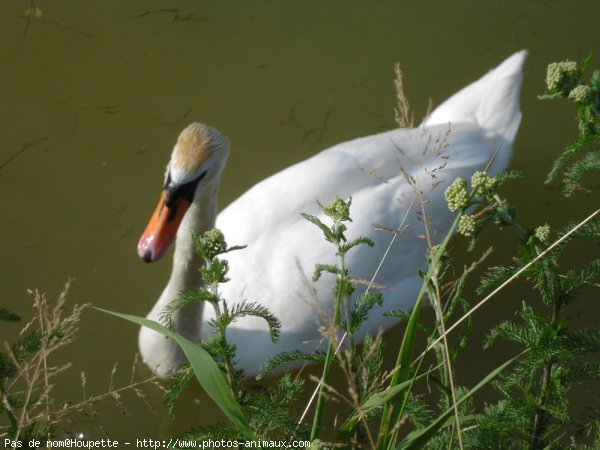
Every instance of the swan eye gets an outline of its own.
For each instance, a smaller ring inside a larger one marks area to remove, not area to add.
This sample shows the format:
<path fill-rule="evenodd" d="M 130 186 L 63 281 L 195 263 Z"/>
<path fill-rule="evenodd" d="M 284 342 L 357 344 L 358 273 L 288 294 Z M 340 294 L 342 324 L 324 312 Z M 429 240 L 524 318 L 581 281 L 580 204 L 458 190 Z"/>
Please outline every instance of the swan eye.
<path fill-rule="evenodd" d="M 188 183 L 180 184 L 172 183 L 170 174 L 168 175 L 166 185 L 165 183 L 166 196 L 165 205 L 171 209 L 177 202 L 182 199 L 187 201 L 188 203 L 192 203 L 194 199 L 194 195 L 199 182 L 205 177 L 206 171 Z"/>

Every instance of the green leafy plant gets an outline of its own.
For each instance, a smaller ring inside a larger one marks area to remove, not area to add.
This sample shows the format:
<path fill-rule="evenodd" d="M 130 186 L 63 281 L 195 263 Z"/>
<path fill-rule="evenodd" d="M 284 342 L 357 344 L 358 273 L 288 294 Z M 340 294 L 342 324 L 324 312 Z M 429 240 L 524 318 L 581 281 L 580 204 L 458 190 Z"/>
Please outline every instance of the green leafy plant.
<path fill-rule="evenodd" d="M 600 169 L 600 150 L 596 145 L 600 140 L 600 71 L 594 70 L 589 81 L 585 82 L 583 77 L 594 59 L 592 54 L 579 65 L 573 61 L 566 60 L 548 65 L 546 80 L 547 92 L 539 98 L 549 100 L 565 98 L 575 103 L 577 110 L 577 118 L 579 135 L 572 143 L 568 144 L 565 150 L 555 162 L 548 176 L 547 183 L 552 183 L 563 173 L 564 192 L 566 196 L 571 196 L 577 190 L 590 191 L 582 185 L 582 179 L 590 171 Z M 587 152 L 579 159 L 572 162 L 574 158 L 582 153 L 586 148 Z"/>
<path fill-rule="evenodd" d="M 423 281 L 412 311 L 388 313 L 405 319 L 403 338 L 392 371 L 384 371 L 381 336 L 367 336 L 361 350 L 354 337 L 374 307 L 384 302 L 380 294 L 372 294 L 369 287 L 359 296 L 344 257 L 359 245 L 373 245 L 368 238 L 347 241 L 346 234 L 351 222 L 351 200 L 336 199 L 329 205 L 319 205 L 323 217 L 304 215 L 331 244 L 337 260 L 335 265 L 316 264 L 314 282 L 326 276 L 336 276 L 332 322 L 326 332 L 327 353 L 290 352 L 278 355 L 263 366 L 261 375 L 291 361 L 304 360 L 323 364 L 310 434 L 312 448 L 345 447 L 384 449 L 454 448 L 535 449 L 574 447 L 580 435 L 586 434 L 596 447 L 600 446 L 599 406 L 591 405 L 589 414 L 578 419 L 576 430 L 568 406 L 569 395 L 578 382 L 600 382 L 600 366 L 594 358 L 600 350 L 600 333 L 594 329 L 578 327 L 572 310 L 581 290 L 593 285 L 600 277 L 600 259 L 592 259 L 574 268 L 562 269 L 564 252 L 578 241 L 600 245 L 600 209 L 579 224 L 569 224 L 555 236 L 545 222 L 529 228 L 519 222 L 516 209 L 500 195 L 503 184 L 521 175 L 513 171 L 491 176 L 484 170 L 467 179 L 457 179 L 445 192 L 449 209 L 457 214 L 454 222 L 439 244 L 428 235 L 427 269 L 420 273 Z M 214 332 L 208 340 L 192 344 L 164 326 L 138 318 L 126 317 L 175 338 L 183 348 L 190 362 L 170 383 L 166 402 L 173 413 L 176 399 L 195 377 L 230 419 L 230 423 L 197 427 L 184 435 L 188 439 L 220 437 L 266 438 L 276 436 L 287 440 L 307 436 L 291 412 L 302 386 L 288 374 L 278 381 L 270 394 L 246 389 L 241 372 L 235 368 L 235 348 L 227 340 L 226 328 L 245 314 L 259 316 L 268 322 L 273 340 L 279 335 L 278 320 L 257 303 L 245 301 L 230 306 L 219 296 L 218 285 L 227 281 L 227 263 L 217 256 L 231 250 L 218 230 L 194 238 L 198 252 L 206 262 L 202 270 L 204 286 L 184 294 L 164 311 L 165 323 L 176 309 L 190 302 L 209 302 L 215 309 Z M 469 338 L 474 313 L 518 276 L 527 279 L 536 298 L 524 302 L 517 319 L 500 323 L 491 330 L 485 344 L 487 348 L 502 340 L 520 348 L 518 354 L 494 368 L 471 389 L 460 384 L 454 369 Z M 580 80 L 591 62 L 589 58 L 580 67 L 568 61 L 548 68 L 548 98 L 569 98 L 577 104 L 580 136 L 555 162 L 549 180 L 564 172 L 566 193 L 579 189 L 582 175 L 599 167 L 597 149 L 591 148 L 580 161 L 571 162 L 574 156 L 598 140 L 598 71 L 587 85 Z M 488 249 L 472 264 L 457 271 L 449 255 L 449 243 L 456 232 L 469 239 L 469 247 L 474 250 L 483 232 L 492 225 L 517 230 L 518 255 L 511 264 L 486 269 L 478 294 L 486 297 L 476 304 L 465 290 L 466 280 L 487 257 Z M 341 399 L 350 407 L 346 418 L 339 421 L 337 429 L 324 423 L 323 410 L 333 397 Z M 480 409 L 473 400 L 484 386 L 494 385 L 498 399 Z M 329 384 L 331 371 L 336 364 L 346 377 L 348 395 Z M 410 119 L 406 98 L 399 96 L 398 121 Z M 434 310 L 434 323 L 425 323 L 421 311 L 428 301 Z M 330 445 L 322 440 L 325 428 L 338 434 Z M 420 389 L 425 379 L 436 388 L 426 397 Z M 425 201 L 420 200 L 420 215 L 426 225 Z M 426 351 L 417 353 L 420 341 L 426 340 Z M 452 331 L 455 335 L 452 344 L 447 337 Z M 419 202 L 419 190 L 415 185 L 415 197 Z"/>
<path fill-rule="evenodd" d="M 462 217 L 458 228 L 460 233 L 471 238 L 473 246 L 485 226 L 494 223 L 501 226 L 514 228 L 519 236 L 518 256 L 511 265 L 498 266 L 487 270 L 482 280 L 479 293 L 505 286 L 517 276 L 525 277 L 541 301 L 524 301 L 517 320 L 504 321 L 490 331 L 484 347 L 489 347 L 501 339 L 523 349 L 523 356 L 494 383 L 500 399 L 486 407 L 482 414 L 477 414 L 472 431 L 466 434 L 466 444 L 473 448 L 519 449 L 524 448 L 537 449 L 564 448 L 566 441 L 574 447 L 586 432 L 598 446 L 598 416 L 585 415 L 575 420 L 569 409 L 569 399 L 574 388 L 583 382 L 598 384 L 600 380 L 600 365 L 596 357 L 600 351 L 600 335 L 595 328 L 578 327 L 573 309 L 581 291 L 594 285 L 600 278 L 600 259 L 580 260 L 576 268 L 562 269 L 563 252 L 581 240 L 597 247 L 600 243 L 599 209 L 579 223 L 571 223 L 559 232 L 553 244 L 551 229 L 546 223 L 530 229 L 522 226 L 517 219 L 516 211 L 508 202 L 500 200 L 497 189 L 498 181 L 476 173 L 471 182 L 472 190 L 470 194 L 465 180 L 457 180 L 446 192 L 451 209 L 464 209 L 474 204 L 482 206 L 478 213 Z M 589 58 L 580 68 L 573 62 L 554 63 L 549 66 L 547 82 L 550 94 L 543 98 L 569 97 L 578 104 L 579 139 L 565 150 L 554 165 L 550 179 L 556 176 L 583 145 L 597 140 L 598 127 L 597 87 L 586 87 L 586 95 L 576 96 L 582 74 L 590 63 Z M 573 175 L 585 166 L 581 161 L 592 162 L 596 155 L 575 163 L 565 173 L 566 194 L 570 196 L 577 187 Z M 587 164 L 581 174 L 596 167 L 592 164 Z M 439 441 L 449 443 L 448 436 L 441 435 Z M 597 412 L 598 406 L 593 403 L 587 407 Z M 596 71 L 593 80 L 599 79 Z M 596 154 L 593 149 L 588 155 Z"/>
<path fill-rule="evenodd" d="M 303 214 L 304 218 L 317 226 L 323 233 L 325 239 L 336 247 L 337 265 L 329 265 L 317 264 L 312 280 L 317 282 L 324 273 L 329 273 L 338 277 L 334 291 L 335 299 L 332 324 L 329 334 L 329 339 L 311 432 L 311 441 L 318 438 L 321 425 L 321 419 L 326 397 L 327 384 L 340 340 L 338 333 L 342 331 L 348 341 L 346 357 L 351 360 L 355 358 L 356 362 L 351 379 L 355 385 L 362 385 L 353 391 L 357 393 L 370 391 L 369 382 L 373 375 L 373 370 L 369 371 L 368 359 L 356 357 L 356 347 L 354 335 L 359 329 L 373 307 L 382 303 L 382 296 L 378 294 L 365 293 L 352 304 L 351 297 L 355 290 L 350 278 L 350 272 L 345 263 L 345 255 L 356 246 L 365 244 L 373 247 L 373 242 L 368 238 L 360 237 L 348 243 L 345 233 L 347 229 L 345 222 L 351 221 L 350 214 L 351 198 L 347 201 L 336 198 L 330 205 L 326 206 L 319 204 L 320 209 L 333 222 L 331 226 L 326 225 L 316 216 Z M 380 355 L 381 350 L 379 344 L 375 344 L 373 355 Z M 366 369 L 366 375 L 359 381 L 358 374 L 361 369 Z M 379 358 L 374 357 L 374 367 L 380 366 Z"/>
<path fill-rule="evenodd" d="M 314 278 L 316 282 L 325 272 L 337 276 L 337 282 L 333 293 L 336 300 L 327 356 L 319 386 L 318 398 L 313 421 L 311 440 L 319 438 L 321 411 L 328 395 L 338 394 L 328 384 L 330 366 L 337 362 L 346 375 L 347 389 L 351 394 L 347 401 L 351 407 L 350 415 L 340 429 L 341 433 L 335 445 L 366 446 L 373 448 L 420 448 L 436 436 L 442 426 L 447 426 L 454 414 L 457 430 L 464 419 L 458 415 L 458 407 L 514 361 L 508 361 L 492 372 L 471 390 L 463 390 L 459 397 L 453 385 L 453 375 L 450 360 L 455 359 L 468 334 L 469 326 L 465 326 L 455 346 L 451 351 L 447 341 L 436 347 L 439 364 L 433 369 L 419 370 L 424 356 L 414 357 L 418 329 L 425 329 L 433 339 L 444 334 L 444 324 L 460 305 L 466 306 L 461 295 L 464 279 L 473 268 L 468 268 L 460 278 L 446 285 L 441 285 L 447 265 L 443 256 L 454 229 L 460 221 L 459 216 L 441 244 L 431 248 L 428 271 L 423 273 L 423 286 L 412 313 L 394 312 L 390 314 L 409 318 L 396 366 L 390 376 L 382 371 L 381 339 L 366 336 L 362 353 L 356 348 L 353 336 L 374 305 L 381 305 L 383 299 L 380 294 L 365 293 L 355 299 L 351 297 L 355 290 L 344 258 L 347 252 L 358 245 L 371 243 L 369 239 L 361 238 L 348 242 L 345 237 L 346 222 L 351 222 L 350 215 L 351 200 L 345 201 L 338 198 L 330 205 L 320 207 L 325 216 L 333 222 L 329 226 L 315 216 L 305 215 L 306 219 L 315 224 L 322 232 L 326 240 L 334 245 L 338 261 L 336 266 L 317 264 Z M 426 425 L 398 441 L 404 414 L 412 415 L 417 408 L 424 406 L 414 394 L 415 381 L 425 377 L 435 377 L 434 372 L 439 369 L 440 376 L 437 381 L 446 400 L 440 411 L 429 415 Z M 433 329 L 428 329 L 420 319 L 421 302 L 427 297 L 439 314 Z M 374 435 L 370 426 L 379 421 L 379 432 Z M 340 335 L 347 337 L 344 347 Z M 448 300 L 442 308 L 442 296 Z"/>
<path fill-rule="evenodd" d="M 596 328 L 578 327 L 573 309 L 581 291 L 594 285 L 600 278 L 600 259 L 580 260 L 578 266 L 567 270 L 561 262 L 565 251 L 580 240 L 596 246 L 600 245 L 600 222 L 597 210 L 583 222 L 569 224 L 557 234 L 557 242 L 548 248 L 552 236 L 549 226 L 545 224 L 529 230 L 523 235 L 524 228 L 513 221 L 522 238 L 518 256 L 512 265 L 494 267 L 486 272 L 479 291 L 489 290 L 521 270 L 541 302 L 523 302 L 518 320 L 505 321 L 492 329 L 485 343 L 487 348 L 500 339 L 528 350 L 527 354 L 494 385 L 501 398 L 499 402 L 488 407 L 474 434 L 476 445 L 500 448 L 563 448 L 564 436 L 569 436 L 573 446 L 584 433 L 593 436 L 598 444 L 598 419 L 587 416 L 574 420 L 569 410 L 570 394 L 577 385 L 583 382 L 598 384 L 600 380 L 600 365 L 596 357 L 600 351 L 600 335 Z M 579 129 L 579 136 L 555 162 L 549 176 L 551 182 L 564 170 L 565 195 L 570 196 L 577 189 L 581 189 L 580 180 L 587 171 L 600 168 L 600 153 L 593 147 L 584 157 L 565 168 L 569 161 L 586 146 L 600 140 L 600 72 L 595 71 L 589 84 L 582 84 L 582 76 L 591 63 L 591 55 L 579 67 L 572 60 L 548 65 L 547 82 L 548 92 L 542 99 L 567 98 L 576 103 Z M 597 411 L 598 405 L 587 405 Z"/>
<path fill-rule="evenodd" d="M 219 285 L 228 281 L 228 262 L 219 256 L 244 248 L 239 246 L 228 247 L 223 234 L 216 228 L 200 235 L 192 231 L 196 250 L 205 262 L 201 269 L 203 285 L 189 292 L 184 292 L 163 310 L 162 319 L 165 325 L 141 317 L 106 311 L 112 314 L 157 331 L 176 340 L 186 355 L 189 362 L 169 382 L 166 389 L 165 400 L 169 414 L 174 417 L 176 401 L 195 378 L 229 420 L 229 424 L 222 423 L 206 426 L 199 426 L 187 431 L 181 438 L 187 441 L 218 438 L 243 439 L 257 441 L 276 438 L 291 439 L 302 435 L 303 429 L 297 425 L 289 411 L 300 393 L 303 383 L 286 376 L 278 380 L 270 394 L 254 391 L 244 384 L 244 372 L 236 367 L 235 355 L 236 347 L 227 341 L 227 328 L 241 318 L 251 316 L 263 318 L 269 327 L 271 339 L 275 341 L 279 338 L 280 322 L 268 309 L 258 303 L 244 300 L 231 305 L 219 295 Z M 215 319 L 209 322 L 213 331 L 208 338 L 199 342 L 192 342 L 170 329 L 170 316 L 185 304 L 204 302 L 210 304 L 215 309 Z"/>
<path fill-rule="evenodd" d="M 600 259 L 594 259 L 571 270 L 561 271 L 561 257 L 569 245 L 579 240 L 587 240 L 600 245 L 600 221 L 592 220 L 583 224 L 574 232 L 575 224 L 570 224 L 559 234 L 560 244 L 540 257 L 550 238 L 548 227 L 544 225 L 533 230 L 528 240 L 521 243 L 519 256 L 513 265 L 493 267 L 487 271 L 481 283 L 480 292 L 494 287 L 521 272 L 530 283 L 533 291 L 539 294 L 541 304 L 531 301 L 524 303 L 519 314 L 520 321 L 512 320 L 503 322 L 492 329 L 485 343 L 487 348 L 500 339 L 521 347 L 527 353 L 495 385 L 501 399 L 497 404 L 488 407 L 473 436 L 478 446 L 491 446 L 495 448 L 560 448 L 560 439 L 573 422 L 569 412 L 569 395 L 575 386 L 583 381 L 600 382 L 600 365 L 591 358 L 600 352 L 600 334 L 594 329 L 577 327 L 573 316 L 566 313 L 578 298 L 579 291 L 600 279 Z M 583 424 L 581 428 L 586 428 L 590 424 Z"/>
<path fill-rule="evenodd" d="M 366 336 L 362 351 L 357 347 L 354 336 L 374 306 L 381 305 L 382 296 L 368 291 L 354 298 L 355 289 L 349 268 L 345 264 L 345 255 L 358 245 L 373 245 L 366 237 L 348 241 L 345 235 L 350 217 L 351 200 L 345 201 L 338 198 L 330 205 L 320 207 L 324 215 L 333 222 L 329 226 L 315 216 L 305 215 L 306 219 L 315 224 L 332 245 L 337 256 L 337 265 L 316 264 L 314 282 L 327 274 L 336 276 L 337 282 L 334 290 L 335 302 L 327 354 L 308 355 L 301 352 L 291 352 L 278 356 L 264 366 L 264 371 L 293 360 L 307 360 L 324 363 L 310 438 L 317 446 L 322 425 L 322 411 L 330 395 L 342 395 L 333 391 L 328 381 L 332 366 L 337 363 L 346 375 L 350 396 L 345 399 L 351 408 L 349 417 L 341 428 L 340 440 L 347 445 L 369 445 L 373 447 L 396 448 L 398 427 L 395 420 L 411 410 L 409 404 L 415 397 L 410 395 L 415 381 L 432 374 L 432 370 L 418 371 L 422 358 L 413 361 L 416 333 L 419 328 L 418 309 L 413 310 L 399 359 L 406 358 L 407 370 L 398 365 L 391 377 L 382 370 L 382 342 L 380 337 Z M 219 424 L 197 427 L 187 432 L 184 438 L 200 440 L 218 436 L 231 438 L 262 439 L 280 437 L 299 439 L 304 436 L 303 429 L 290 414 L 290 410 L 301 389 L 302 383 L 292 381 L 289 375 L 278 380 L 271 395 L 249 391 L 243 383 L 243 375 L 235 366 L 235 348 L 226 341 L 226 328 L 239 317 L 248 314 L 263 317 L 272 328 L 272 338 L 277 339 L 279 323 L 268 311 L 254 303 L 245 302 L 230 306 L 219 296 L 218 285 L 227 281 L 227 263 L 218 259 L 219 255 L 238 248 L 228 248 L 223 236 L 217 229 L 200 236 L 194 235 L 197 250 L 206 262 L 202 270 L 204 285 L 192 292 L 184 293 L 164 310 L 164 321 L 168 324 L 170 315 L 178 308 L 191 302 L 208 302 L 217 307 L 215 320 L 211 324 L 215 333 L 206 341 L 193 343 L 164 326 L 146 319 L 113 313 L 134 322 L 151 328 L 177 340 L 189 359 L 190 366 L 182 369 L 171 381 L 167 389 L 167 401 L 170 413 L 174 411 L 175 401 L 195 377 L 230 420 L 230 424 Z M 460 398 L 453 394 L 439 414 L 432 417 L 427 426 L 405 437 L 400 448 L 416 448 L 434 437 L 460 404 L 468 399 L 513 361 L 509 361 L 492 372 L 470 391 L 463 391 Z M 420 298 L 432 293 L 432 288 L 442 289 L 434 284 L 441 280 L 440 268 L 443 252 L 452 234 L 451 229 L 442 245 L 432 250 L 429 271 L 423 274 L 424 282 Z M 382 426 L 392 424 L 385 434 L 372 435 L 371 424 L 383 412 Z M 460 298 L 462 282 L 452 284 L 455 298 Z M 450 308 L 442 314 L 447 317 L 455 311 Z M 404 372 L 403 378 L 394 378 L 397 372 Z M 442 360 L 451 353 L 443 352 L 439 354 Z"/>
<path fill-rule="evenodd" d="M 408 388 L 400 391 L 384 407 L 379 432 L 377 449 L 404 448 L 420 448 L 426 444 L 433 445 L 435 441 L 442 441 L 450 447 L 457 443 L 460 448 L 464 448 L 462 427 L 473 420 L 473 414 L 465 414 L 463 404 L 482 387 L 504 370 L 520 355 L 506 362 L 490 373 L 471 390 L 456 384 L 453 366 L 461 350 L 465 347 L 471 328 L 470 307 L 463 294 L 466 279 L 490 252 L 485 252 L 481 258 L 470 266 L 464 268 L 458 277 L 451 275 L 456 271 L 451 266 L 447 255 L 449 242 L 455 230 L 473 240 L 473 246 L 481 230 L 477 222 L 512 221 L 513 210 L 498 197 L 498 189 L 506 180 L 515 176 L 510 173 L 500 174 L 493 179 L 485 172 L 478 172 L 473 175 L 470 189 L 467 181 L 459 178 L 447 188 L 445 194 L 449 209 L 458 213 L 453 224 L 439 245 L 429 242 L 427 273 L 422 271 L 423 283 L 412 313 L 401 313 L 408 321 L 389 389 L 408 384 Z M 415 392 L 414 383 L 418 377 L 425 375 L 434 381 L 439 393 L 437 412 L 432 410 Z M 415 358 L 417 335 L 419 328 L 427 333 L 428 350 L 434 350 L 437 362 L 433 370 L 424 371 L 420 368 L 423 363 L 426 352 Z M 433 326 L 426 325 L 420 315 L 424 299 L 428 299 L 437 317 Z M 400 441 L 400 426 L 404 417 L 408 418 L 417 429 Z M 460 331 L 452 347 L 447 339 L 448 333 L 460 326 Z M 474 206 L 479 206 L 480 210 L 471 215 L 466 213 Z M 457 314 L 461 318 L 451 327 L 447 326 Z M 444 426 L 448 433 L 439 433 Z M 422 216 L 427 215 L 423 207 Z"/>

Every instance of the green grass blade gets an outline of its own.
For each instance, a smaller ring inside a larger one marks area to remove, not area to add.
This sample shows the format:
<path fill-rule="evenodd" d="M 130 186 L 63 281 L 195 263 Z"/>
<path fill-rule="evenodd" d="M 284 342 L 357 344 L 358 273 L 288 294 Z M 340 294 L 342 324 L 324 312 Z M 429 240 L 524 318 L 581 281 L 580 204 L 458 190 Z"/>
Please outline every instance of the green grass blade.
<path fill-rule="evenodd" d="M 398 395 L 410 388 L 414 383 L 416 381 L 423 378 L 429 374 L 429 371 L 409 380 L 372 395 L 362 404 L 360 411 L 357 411 L 352 417 L 348 418 L 341 428 L 341 432 L 349 432 L 355 428 L 361 419 L 367 416 L 373 410 L 384 406 Z"/>
<path fill-rule="evenodd" d="M 396 383 L 403 382 L 410 378 L 410 368 L 413 358 L 416 339 L 417 326 L 420 319 L 420 309 L 422 301 L 427 291 L 427 287 L 433 275 L 433 270 L 437 269 L 440 260 L 457 226 L 462 214 L 458 214 L 443 241 L 438 247 L 432 256 L 432 260 L 424 279 L 409 321 L 400 349 L 396 365 L 397 371 L 391 385 Z"/>
<path fill-rule="evenodd" d="M 95 308 L 101 311 L 124 319 L 149 328 L 173 339 L 179 344 L 188 359 L 199 382 L 205 391 L 231 421 L 248 439 L 253 440 L 254 436 L 249 424 L 243 413 L 239 404 L 219 368 L 209 353 L 198 345 L 180 335 L 153 321 L 132 315 L 119 313 L 99 308 Z"/>
<path fill-rule="evenodd" d="M 398 450 L 414 450 L 424 448 L 432 437 L 433 438 L 447 422 L 449 418 L 455 413 L 454 405 L 448 409 L 427 427 L 422 429 L 416 430 L 412 432 L 401 441 L 396 448 Z M 484 377 L 480 382 L 457 401 L 458 406 L 473 395 L 480 389 L 486 385 L 494 378 L 523 354 L 523 352 L 504 363 Z"/>
<path fill-rule="evenodd" d="M 397 358 L 395 369 L 396 371 L 390 383 L 390 388 L 411 380 L 411 367 L 413 359 L 421 307 L 422 302 L 427 290 L 427 286 L 433 274 L 433 270 L 437 267 L 445 249 L 447 246 L 458 224 L 461 214 L 458 214 L 443 241 L 432 256 L 432 260 L 427 273 L 424 278 L 421 288 L 410 316 Z M 402 413 L 401 403 L 406 403 L 394 397 L 393 401 L 386 403 L 383 413 L 379 432 L 380 436 L 378 446 L 378 450 L 388 449 L 394 447 L 397 431 L 390 432 L 391 428 L 397 421 Z M 395 404 L 397 408 L 391 408 Z"/>

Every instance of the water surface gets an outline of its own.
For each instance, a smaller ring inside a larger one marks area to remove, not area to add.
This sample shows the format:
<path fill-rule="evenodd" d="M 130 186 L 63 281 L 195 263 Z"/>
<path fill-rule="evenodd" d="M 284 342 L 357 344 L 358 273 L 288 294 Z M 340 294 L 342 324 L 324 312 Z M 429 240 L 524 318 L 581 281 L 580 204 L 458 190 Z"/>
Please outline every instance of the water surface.
<path fill-rule="evenodd" d="M 74 278 L 70 299 L 143 316 L 161 292 L 170 268 L 169 258 L 154 266 L 142 263 L 135 254 L 137 240 L 158 198 L 164 167 L 178 131 L 191 121 L 202 119 L 229 135 L 233 145 L 220 199 L 224 206 L 261 179 L 332 144 L 394 127 L 393 66 L 399 61 L 404 69 L 407 91 L 419 117 L 431 98 L 437 104 L 519 49 L 530 49 L 522 97 L 524 117 L 512 167 L 524 171 L 525 178 L 512 184 L 507 191 L 525 224 L 562 226 L 568 218 L 581 218 L 599 205 L 597 195 L 578 194 L 574 200 L 563 201 L 558 188 L 541 185 L 555 155 L 575 135 L 574 110 L 565 102 L 542 103 L 536 98 L 543 90 L 546 63 L 566 58 L 582 60 L 593 49 L 598 55 L 597 25 L 600 3 L 593 1 L 417 2 L 380 1 L 376 2 L 176 1 L 161 0 L 124 2 L 103 0 L 38 2 L 42 17 L 28 21 L 22 16 L 30 0 L 0 3 L 0 124 L 0 188 L 3 211 L 0 217 L 0 277 L 3 294 L 2 304 L 27 318 L 32 313 L 27 288 L 39 288 L 56 297 L 66 279 Z M 74 365 L 57 392 L 62 398 L 76 400 L 82 396 L 76 386 L 81 370 L 87 372 L 87 393 L 105 390 L 115 361 L 121 368 L 120 382 L 128 382 L 128 370 L 137 347 L 137 328 L 92 310 L 84 315 L 78 340 L 63 357 Z M 130 416 L 123 418 L 112 405 L 103 407 L 100 421 L 114 439 L 166 436 L 190 423 L 213 419 L 217 414 L 203 397 L 191 393 L 176 423 L 166 421 L 158 395 L 149 397 L 157 411 L 156 415 L 139 402 L 130 401 Z M 482 312 L 476 324 L 476 338 L 498 317 L 510 318 L 526 292 L 514 289 Z M 465 356 L 465 383 L 472 383 L 494 365 L 494 355 L 474 350 Z M 515 237 L 506 233 L 489 241 L 497 247 L 496 261 L 507 261 Z M 19 327 L 3 324 L 0 339 L 13 338 Z M 582 249 L 577 258 L 591 256 L 595 249 Z M 598 292 L 588 292 L 591 305 Z"/>

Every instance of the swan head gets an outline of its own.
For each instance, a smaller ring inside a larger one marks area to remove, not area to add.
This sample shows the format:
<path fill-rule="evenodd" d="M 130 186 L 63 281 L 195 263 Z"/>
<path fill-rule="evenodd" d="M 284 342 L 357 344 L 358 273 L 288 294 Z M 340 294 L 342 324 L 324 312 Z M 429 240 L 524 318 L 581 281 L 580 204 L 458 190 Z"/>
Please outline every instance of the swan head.
<path fill-rule="evenodd" d="M 147 226 L 138 243 L 138 254 L 145 262 L 154 262 L 161 258 L 168 250 L 175 237 L 178 228 L 188 209 L 198 195 L 219 180 L 229 155 L 230 145 L 228 139 L 216 129 L 204 124 L 196 122 L 189 125 L 181 132 L 173 149 L 170 160 L 166 169 L 164 186 L 159 202 Z"/>

